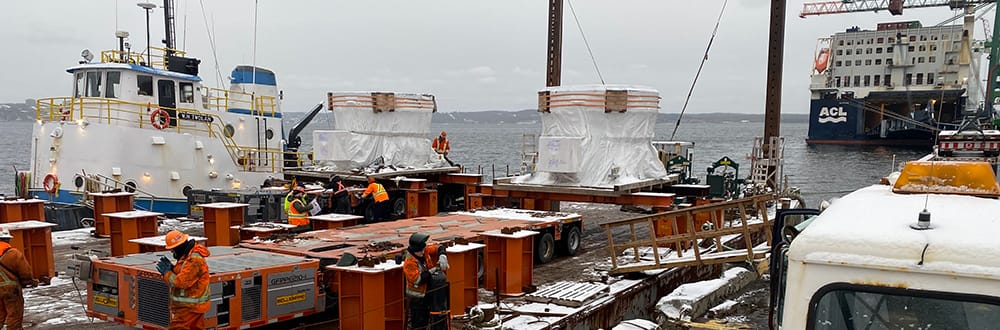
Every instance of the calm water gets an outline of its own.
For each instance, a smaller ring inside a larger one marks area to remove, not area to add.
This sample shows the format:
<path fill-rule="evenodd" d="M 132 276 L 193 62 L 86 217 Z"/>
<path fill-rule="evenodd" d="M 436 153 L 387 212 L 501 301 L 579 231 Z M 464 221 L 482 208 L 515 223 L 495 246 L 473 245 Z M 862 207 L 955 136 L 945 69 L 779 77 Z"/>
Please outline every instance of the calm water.
<path fill-rule="evenodd" d="M 815 206 L 819 201 L 842 195 L 852 190 L 878 182 L 879 178 L 889 173 L 894 154 L 898 162 L 919 157 L 928 152 L 922 150 L 876 147 L 807 146 L 804 142 L 808 124 L 782 124 L 782 135 L 786 137 L 785 154 L 785 173 L 791 185 L 800 187 L 809 206 Z M 492 125 L 470 124 L 434 124 L 432 138 L 445 129 L 452 143 L 451 160 L 466 166 L 472 173 L 481 170 L 488 176 L 505 175 L 508 165 L 512 173 L 520 166 L 521 136 L 525 133 L 539 134 L 540 124 L 508 124 Z M 713 162 L 726 155 L 741 164 L 741 178 L 749 174 L 749 161 L 746 157 L 751 151 L 754 136 L 762 135 L 763 123 L 683 123 L 678 131 L 677 140 L 695 141 L 694 174 L 704 181 L 705 169 Z M 14 167 L 26 170 L 29 165 L 28 160 L 32 122 L 0 122 L 0 141 L 4 142 L 0 154 L 0 193 L 13 193 Z M 673 127 L 673 123 L 657 125 L 657 139 L 667 139 Z M 308 139 L 312 133 L 304 132 L 303 137 Z"/>

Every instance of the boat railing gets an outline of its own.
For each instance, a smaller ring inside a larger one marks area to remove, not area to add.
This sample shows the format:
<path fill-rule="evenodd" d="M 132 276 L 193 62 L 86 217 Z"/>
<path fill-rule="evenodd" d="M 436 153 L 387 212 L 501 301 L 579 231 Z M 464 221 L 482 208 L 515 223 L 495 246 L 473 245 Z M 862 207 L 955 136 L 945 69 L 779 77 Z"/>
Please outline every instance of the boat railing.
<path fill-rule="evenodd" d="M 92 123 L 99 123 L 155 130 L 161 130 L 154 125 L 153 113 L 157 110 L 175 111 L 175 117 L 184 116 L 193 120 L 175 120 L 174 125 L 168 125 L 161 131 L 171 131 L 180 134 L 189 134 L 219 139 L 226 148 L 232 162 L 245 171 L 270 172 L 278 172 L 282 170 L 285 156 L 289 154 L 280 147 L 260 147 L 240 144 L 232 138 L 233 132 L 225 127 L 225 123 L 219 115 L 210 111 L 200 111 L 193 109 L 163 107 L 146 103 L 129 102 L 117 99 L 82 97 L 53 97 L 36 100 L 36 119 L 40 122 L 73 122 L 85 128 Z M 300 159 L 308 153 L 295 153 Z"/>
<path fill-rule="evenodd" d="M 241 109 L 248 110 L 252 115 L 274 116 L 278 110 L 277 103 L 277 98 L 273 96 L 257 96 L 253 94 L 240 91 L 221 89 L 208 87 L 204 87 L 207 92 L 204 103 L 209 110 L 222 111 L 227 111 L 231 109 Z"/>
<path fill-rule="evenodd" d="M 170 53 L 174 55 L 182 57 L 187 53 L 181 50 L 172 49 L 157 47 L 150 47 L 148 58 L 145 53 L 137 53 L 129 51 L 111 50 L 105 50 L 101 52 L 101 63 L 123 63 L 145 65 L 156 68 L 163 69 L 167 69 L 167 54 Z M 150 63 L 147 63 L 147 58 Z"/>

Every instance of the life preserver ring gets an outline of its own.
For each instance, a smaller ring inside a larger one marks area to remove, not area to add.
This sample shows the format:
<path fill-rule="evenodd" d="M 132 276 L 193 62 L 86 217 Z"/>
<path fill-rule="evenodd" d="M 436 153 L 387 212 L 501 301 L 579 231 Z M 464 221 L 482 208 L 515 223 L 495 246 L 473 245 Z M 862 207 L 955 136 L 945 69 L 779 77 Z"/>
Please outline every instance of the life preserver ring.
<path fill-rule="evenodd" d="M 61 120 L 65 122 L 72 113 L 72 109 L 68 109 L 60 106 L 59 111 L 62 116 Z"/>
<path fill-rule="evenodd" d="M 162 130 L 168 127 L 170 120 L 170 115 L 165 110 L 157 108 L 151 112 L 150 119 L 151 123 L 154 128 Z"/>
<path fill-rule="evenodd" d="M 58 190 L 59 184 L 59 180 L 55 173 L 49 173 L 44 177 L 43 182 L 43 190 L 51 194 L 54 193 Z"/>

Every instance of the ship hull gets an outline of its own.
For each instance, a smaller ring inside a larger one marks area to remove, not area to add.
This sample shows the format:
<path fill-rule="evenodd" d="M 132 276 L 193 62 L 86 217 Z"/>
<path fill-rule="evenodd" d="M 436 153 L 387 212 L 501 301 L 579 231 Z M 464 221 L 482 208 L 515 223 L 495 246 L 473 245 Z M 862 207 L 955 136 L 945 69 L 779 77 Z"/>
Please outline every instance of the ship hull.
<path fill-rule="evenodd" d="M 911 108 L 905 104 L 878 102 L 862 99 L 822 99 L 811 101 L 808 135 L 806 143 L 812 145 L 864 145 L 887 146 L 932 147 L 934 143 L 934 128 L 940 125 L 931 119 L 930 111 L 922 110 L 907 112 L 898 111 L 900 108 Z M 945 109 L 945 112 L 953 113 L 953 109 Z M 879 104 L 879 108 L 875 108 L 872 104 Z M 964 102 L 958 104 L 959 109 Z"/>

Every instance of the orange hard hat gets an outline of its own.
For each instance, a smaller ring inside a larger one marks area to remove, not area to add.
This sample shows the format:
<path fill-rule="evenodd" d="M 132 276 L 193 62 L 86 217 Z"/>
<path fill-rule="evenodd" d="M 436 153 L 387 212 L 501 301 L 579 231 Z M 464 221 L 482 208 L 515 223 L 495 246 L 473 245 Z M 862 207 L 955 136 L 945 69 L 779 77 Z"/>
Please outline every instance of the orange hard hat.
<path fill-rule="evenodd" d="M 188 240 L 189 236 L 177 230 L 173 230 L 168 232 L 165 237 L 166 249 L 173 249 L 180 245 Z"/>
<path fill-rule="evenodd" d="M 447 135 L 445 131 L 442 131 L 441 134 L 441 136 L 446 136 Z"/>

